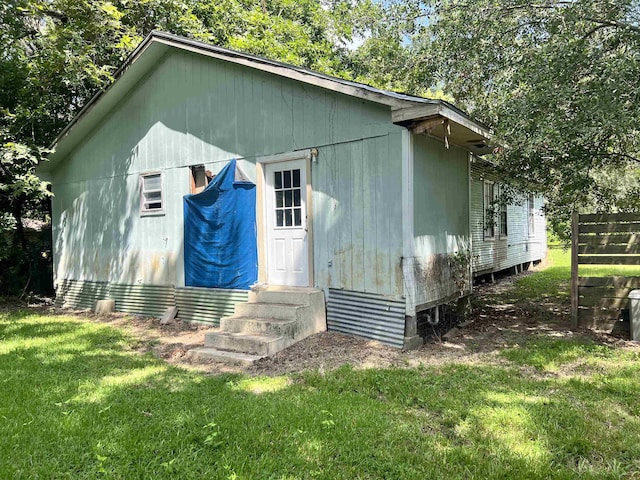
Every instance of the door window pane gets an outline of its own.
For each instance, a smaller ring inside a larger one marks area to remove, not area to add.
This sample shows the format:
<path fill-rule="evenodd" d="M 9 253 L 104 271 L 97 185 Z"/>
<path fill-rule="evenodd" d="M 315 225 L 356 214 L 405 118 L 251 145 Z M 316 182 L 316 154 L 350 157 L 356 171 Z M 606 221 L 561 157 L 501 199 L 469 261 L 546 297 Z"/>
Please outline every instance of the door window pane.
<path fill-rule="evenodd" d="M 301 169 L 294 169 L 292 170 L 283 170 L 278 172 L 274 172 L 274 186 L 275 200 L 276 222 L 276 227 L 298 227 L 302 226 L 302 188 L 304 188 L 301 184 Z"/>

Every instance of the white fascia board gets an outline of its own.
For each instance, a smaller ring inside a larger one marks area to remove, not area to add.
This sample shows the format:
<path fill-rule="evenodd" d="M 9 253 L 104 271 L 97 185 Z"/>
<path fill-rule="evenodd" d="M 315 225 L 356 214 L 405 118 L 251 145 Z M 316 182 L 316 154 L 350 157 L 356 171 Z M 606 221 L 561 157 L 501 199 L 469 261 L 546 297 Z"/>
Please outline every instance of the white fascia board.
<path fill-rule="evenodd" d="M 393 123 L 401 123 L 411 121 L 415 121 L 432 117 L 441 116 L 464 127 L 488 140 L 492 137 L 490 130 L 472 119 L 470 117 L 459 112 L 442 102 L 437 103 L 413 106 L 392 110 L 392 119 Z"/>

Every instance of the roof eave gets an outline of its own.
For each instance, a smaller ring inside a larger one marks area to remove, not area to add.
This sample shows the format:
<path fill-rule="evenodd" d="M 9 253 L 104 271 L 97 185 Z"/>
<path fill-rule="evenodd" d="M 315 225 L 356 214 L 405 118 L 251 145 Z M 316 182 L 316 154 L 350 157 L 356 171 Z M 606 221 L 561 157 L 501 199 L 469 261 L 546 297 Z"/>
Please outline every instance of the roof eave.
<path fill-rule="evenodd" d="M 376 89 L 370 86 L 311 71 L 303 68 L 236 51 L 231 50 L 163 32 L 152 31 L 129 56 L 114 74 L 114 82 L 94 95 L 85 106 L 61 132 L 52 143 L 48 162 L 44 162 L 37 168 L 41 173 L 53 172 L 58 159 L 67 155 L 94 129 L 99 122 L 156 63 L 172 47 L 185 51 L 189 51 L 270 73 L 354 97 L 391 107 L 392 111 L 392 121 L 397 124 L 406 125 L 434 115 L 441 115 L 485 138 L 489 138 L 489 130 L 446 102 Z"/>
<path fill-rule="evenodd" d="M 108 90 L 112 88 L 115 83 L 118 79 L 129 67 L 146 48 L 152 39 L 152 35 L 148 35 L 138 46 L 125 60 L 123 64 L 117 69 L 113 76 L 114 80 L 108 85 L 96 92 L 93 96 L 65 127 L 52 142 L 49 148 L 54 149 L 56 145 L 78 121 L 83 115 L 93 107 L 100 97 L 102 97 Z"/>
<path fill-rule="evenodd" d="M 486 125 L 474 120 L 465 113 L 446 102 L 441 100 L 437 100 L 430 104 L 413 106 L 392 110 L 392 122 L 405 127 L 418 134 L 425 133 L 433 137 L 446 141 L 479 155 L 490 154 L 494 150 L 490 144 L 492 137 L 492 132 Z M 449 124 L 454 124 L 457 131 L 455 135 L 451 135 Z M 441 131 L 434 128 L 440 121 L 443 127 Z"/>

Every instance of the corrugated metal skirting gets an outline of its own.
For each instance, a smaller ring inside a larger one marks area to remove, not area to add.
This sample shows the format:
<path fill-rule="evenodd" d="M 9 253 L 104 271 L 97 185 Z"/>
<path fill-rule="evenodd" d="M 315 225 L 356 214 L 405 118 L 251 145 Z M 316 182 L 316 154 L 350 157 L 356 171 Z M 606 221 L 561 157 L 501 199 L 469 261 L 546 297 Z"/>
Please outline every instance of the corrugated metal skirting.
<path fill-rule="evenodd" d="M 175 305 L 175 290 L 173 286 L 139 285 L 109 284 L 108 290 L 109 298 L 115 300 L 117 311 L 128 313 L 160 317 L 167 309 Z"/>
<path fill-rule="evenodd" d="M 86 309 L 93 308 L 94 302 L 97 300 L 109 298 L 108 291 L 108 282 L 96 282 L 72 280 L 63 280 L 58 286 L 56 294 L 55 306 L 59 308 Z"/>
<path fill-rule="evenodd" d="M 111 299 L 115 300 L 116 311 L 121 312 L 159 317 L 170 307 L 178 306 L 178 317 L 187 321 L 195 321 L 212 323 L 217 326 L 221 317 L 233 315 L 235 304 L 248 301 L 248 291 L 188 287 L 184 288 L 177 288 L 173 286 L 111 284 L 106 282 L 96 282 L 76 280 L 63 280 L 58 286 L 55 305 L 62 308 L 83 309 L 92 309 L 96 300 Z"/>
<path fill-rule="evenodd" d="M 405 299 L 388 297 L 377 294 L 333 289 L 329 289 L 327 308 L 327 326 L 329 330 L 341 332 L 379 341 L 394 347 L 402 348 L 404 343 L 405 313 Z"/>
<path fill-rule="evenodd" d="M 220 318 L 233 315 L 235 304 L 240 303 L 247 302 L 248 298 L 248 291 L 204 288 L 192 287 L 176 287 L 176 304 L 179 310 L 178 315 L 182 320 L 192 321 L 207 322 L 219 326 Z"/>

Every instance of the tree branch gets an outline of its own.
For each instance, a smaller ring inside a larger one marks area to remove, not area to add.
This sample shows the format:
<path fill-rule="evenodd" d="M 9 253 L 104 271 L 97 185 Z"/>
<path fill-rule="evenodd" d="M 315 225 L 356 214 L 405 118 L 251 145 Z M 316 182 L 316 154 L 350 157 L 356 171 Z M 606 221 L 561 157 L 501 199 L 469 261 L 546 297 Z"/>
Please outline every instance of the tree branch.
<path fill-rule="evenodd" d="M 610 153 L 593 153 L 593 156 L 601 157 L 606 158 L 624 158 L 624 159 L 638 163 L 640 163 L 640 158 L 638 158 L 632 155 L 625 153 L 617 152 L 614 152 Z"/>
<path fill-rule="evenodd" d="M 638 26 L 625 23 L 613 20 L 608 20 L 600 19 L 589 17 L 584 17 L 583 20 L 598 24 L 603 27 L 610 27 L 633 31 L 636 33 L 640 33 L 640 27 Z"/>

